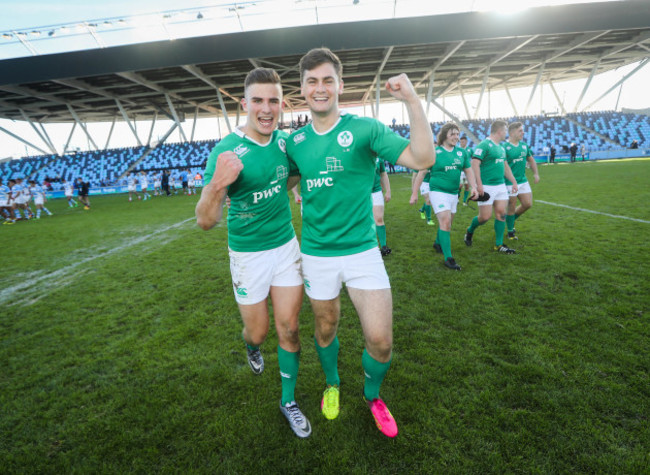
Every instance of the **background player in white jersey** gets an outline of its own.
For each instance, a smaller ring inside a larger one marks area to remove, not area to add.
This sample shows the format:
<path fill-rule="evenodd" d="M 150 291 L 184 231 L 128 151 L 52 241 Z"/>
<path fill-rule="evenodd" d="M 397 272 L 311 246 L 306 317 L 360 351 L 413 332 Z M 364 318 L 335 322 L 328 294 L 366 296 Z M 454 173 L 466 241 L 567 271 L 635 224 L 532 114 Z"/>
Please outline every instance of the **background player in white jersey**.
<path fill-rule="evenodd" d="M 129 202 L 131 202 L 134 193 L 139 201 L 141 198 L 140 194 L 137 191 L 137 177 L 132 173 L 134 172 L 128 172 L 126 178 L 127 182 L 127 186 L 129 197 Z"/>
<path fill-rule="evenodd" d="M 73 183 L 67 180 L 63 180 L 64 193 L 66 198 L 68 202 L 69 207 L 76 207 L 78 206 L 78 202 L 77 202 L 73 199 L 74 187 Z"/>
<path fill-rule="evenodd" d="M 42 187 L 33 180 L 29 180 L 29 186 L 32 199 L 33 198 L 36 209 L 36 219 L 40 219 L 41 212 L 44 211 L 50 216 L 54 215 L 43 205 L 47 200 L 45 193 Z"/>
<path fill-rule="evenodd" d="M 178 191 L 176 187 L 176 178 L 174 173 L 173 175 L 170 171 L 169 178 L 169 188 L 170 192 L 174 194 L 178 194 Z"/>
<path fill-rule="evenodd" d="M 287 184 L 289 173 L 289 164 L 286 154 L 286 133 L 276 130 L 283 103 L 280 77 L 273 69 L 257 68 L 249 73 L 245 82 L 245 94 L 242 105 L 247 114 L 247 123 L 220 141 L 209 155 L 204 176 L 205 185 L 196 208 L 197 221 L 200 227 L 206 230 L 211 228 L 221 219 L 224 202 L 227 196 L 232 200 L 228 213 L 228 242 L 234 291 L 244 326 L 242 335 L 246 344 L 250 368 L 258 375 L 264 370 L 264 362 L 260 350 L 269 330 L 268 297 L 271 299 L 278 338 L 278 359 L 282 388 L 280 408 L 296 435 L 302 438 L 311 435 L 311 425 L 296 403 L 294 394 L 299 365 L 300 344 L 298 326 L 298 319 L 303 297 L 302 277 L 300 271 L 300 250 L 291 221 Z"/>
<path fill-rule="evenodd" d="M 506 224 L 509 239 L 513 240 L 517 239 L 515 232 L 515 220 L 532 207 L 532 190 L 526 176 L 526 163 L 528 163 L 534 175 L 534 181 L 536 185 L 540 179 L 537 166 L 531 148 L 523 141 L 524 129 L 522 122 L 513 122 L 508 127 L 509 136 L 508 140 L 505 144 L 506 156 L 507 161 L 511 169 L 517 184 L 518 189 L 515 193 L 512 188 L 512 183 L 506 180 L 506 184 L 509 194 L 509 200 L 506 215 Z M 521 203 L 517 207 L 517 198 Z"/>
<path fill-rule="evenodd" d="M 31 199 L 31 193 L 28 186 L 25 185 L 22 178 L 17 178 L 15 186 L 12 189 L 13 206 L 15 215 L 16 215 L 17 219 L 22 219 L 21 212 L 25 215 L 25 219 L 30 219 L 34 217 L 34 215 L 28 204 Z"/>
<path fill-rule="evenodd" d="M 161 184 L 162 172 L 156 172 L 154 175 L 154 196 L 158 196 L 163 194 L 162 193 Z"/>
<path fill-rule="evenodd" d="M 301 243 L 304 282 L 315 316 L 315 344 L 327 383 L 320 406 L 325 418 L 334 419 L 339 415 L 339 379 L 337 366 L 339 343 L 336 335 L 340 312 L 340 291 L 343 282 L 359 315 L 365 340 L 362 364 L 365 374 L 364 397 L 379 429 L 388 437 L 397 436 L 397 424 L 378 393 L 392 358 L 392 298 L 389 280 L 377 244 L 371 207 L 368 202 L 374 180 L 376 156 L 413 169 L 422 169 L 431 166 L 435 158 L 432 133 L 420 101 L 408 77 L 404 74 L 389 78 L 386 88 L 392 97 L 403 102 L 411 120 L 411 143 L 378 121 L 340 113 L 338 96 L 343 93 L 342 66 L 338 57 L 327 48 L 317 48 L 307 53 L 300 61 L 301 92 L 310 110 L 313 122 L 293 133 L 287 143 L 287 152 L 292 164 L 292 172 L 300 175 L 303 211 Z"/>
<path fill-rule="evenodd" d="M 142 171 L 138 177 L 140 185 L 143 198 L 143 200 L 147 200 L 148 199 L 152 196 L 148 193 L 147 189 L 148 191 L 149 178 L 146 171 Z"/>
<path fill-rule="evenodd" d="M 196 194 L 195 181 L 194 175 L 191 173 L 189 169 L 187 169 L 188 177 L 188 195 L 191 195 Z"/>
<path fill-rule="evenodd" d="M 0 178 L 0 211 L 4 219 L 3 224 L 15 224 L 14 216 L 9 200 L 11 192 L 10 186 L 4 184 L 2 178 Z M 11 184 L 13 185 L 13 181 Z"/>

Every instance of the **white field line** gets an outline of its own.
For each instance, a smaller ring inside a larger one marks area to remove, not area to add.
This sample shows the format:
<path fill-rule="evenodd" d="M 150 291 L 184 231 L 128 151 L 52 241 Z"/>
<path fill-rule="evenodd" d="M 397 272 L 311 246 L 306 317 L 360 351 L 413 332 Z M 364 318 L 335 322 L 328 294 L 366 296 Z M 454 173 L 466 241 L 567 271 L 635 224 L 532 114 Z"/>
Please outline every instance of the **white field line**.
<path fill-rule="evenodd" d="M 132 240 L 127 243 L 90 257 L 85 258 L 79 261 L 57 270 L 22 282 L 1 290 L 0 293 L 0 304 L 3 304 L 12 299 L 16 293 L 26 290 L 38 285 L 43 281 L 65 277 L 73 270 L 82 265 L 92 261 L 98 258 L 105 257 L 115 254 L 142 243 L 162 233 L 181 226 L 189 221 L 197 218 L 192 217 L 167 227 L 154 231 L 149 234 L 141 236 Z"/>
<path fill-rule="evenodd" d="M 585 209 L 546 201 L 535 199 L 535 202 L 541 203 L 553 206 L 561 207 L 569 209 L 576 211 L 586 212 L 610 217 L 615 218 L 624 219 L 632 221 L 650 224 L 650 221 L 619 215 L 615 215 L 602 212 Z"/>

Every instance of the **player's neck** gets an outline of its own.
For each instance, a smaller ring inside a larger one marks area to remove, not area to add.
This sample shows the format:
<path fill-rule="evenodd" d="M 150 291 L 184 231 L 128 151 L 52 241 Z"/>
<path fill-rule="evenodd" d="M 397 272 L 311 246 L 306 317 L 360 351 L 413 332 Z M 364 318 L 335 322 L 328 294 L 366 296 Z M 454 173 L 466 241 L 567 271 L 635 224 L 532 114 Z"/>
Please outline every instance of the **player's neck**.
<path fill-rule="evenodd" d="M 489 139 L 494 142 L 494 143 L 498 145 L 501 141 L 498 137 L 491 134 L 490 133 Z"/>
<path fill-rule="evenodd" d="M 319 133 L 324 133 L 330 130 L 336 123 L 340 117 L 340 110 L 338 107 L 322 115 L 312 112 L 312 125 L 315 131 Z"/>
<path fill-rule="evenodd" d="M 518 146 L 519 145 L 519 141 L 516 141 L 516 142 L 511 139 L 508 139 L 508 142 L 514 146 Z"/>
<path fill-rule="evenodd" d="M 454 145 L 449 144 L 445 143 L 444 142 L 442 146 L 446 151 L 450 152 L 454 149 Z"/>

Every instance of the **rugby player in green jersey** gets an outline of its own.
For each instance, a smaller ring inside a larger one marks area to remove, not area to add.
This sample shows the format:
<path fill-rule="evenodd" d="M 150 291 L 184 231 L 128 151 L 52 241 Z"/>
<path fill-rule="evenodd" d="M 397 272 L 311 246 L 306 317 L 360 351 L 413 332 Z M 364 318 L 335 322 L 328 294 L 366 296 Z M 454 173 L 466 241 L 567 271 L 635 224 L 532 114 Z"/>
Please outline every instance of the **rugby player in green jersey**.
<path fill-rule="evenodd" d="M 470 185 L 466 175 L 462 170 L 460 178 L 460 184 L 458 190 L 458 196 L 460 200 L 460 192 L 464 189 L 463 197 L 462 202 L 463 206 L 467 206 L 467 201 L 470 196 Z M 460 148 L 462 148 L 468 156 L 471 163 L 472 150 L 471 148 L 467 148 L 468 140 L 466 136 L 460 137 Z"/>
<path fill-rule="evenodd" d="M 382 256 L 387 256 L 392 252 L 387 243 L 386 229 L 384 219 L 384 213 L 385 203 L 389 202 L 391 198 L 390 182 L 385 167 L 384 160 L 378 156 L 376 159 L 376 170 L 372 193 L 373 215 L 380 246 L 380 252 Z"/>
<path fill-rule="evenodd" d="M 419 186 L 419 189 L 415 187 L 415 183 L 418 172 L 414 171 L 411 178 L 412 184 L 412 193 L 418 194 L 417 193 L 419 190 L 419 194 L 423 196 L 425 201 L 423 205 L 419 211 L 422 219 L 426 220 L 427 225 L 435 225 L 431 218 L 431 204 L 429 198 L 429 174 L 426 175 Z"/>
<path fill-rule="evenodd" d="M 389 281 L 377 243 L 370 199 L 377 157 L 417 170 L 431 167 L 435 160 L 432 132 L 420 101 L 408 77 L 403 74 L 389 78 L 386 88 L 392 97 L 403 102 L 409 114 L 411 129 L 410 143 L 377 120 L 341 113 L 338 100 L 343 91 L 342 66 L 338 57 L 327 48 L 310 50 L 300 61 L 301 92 L 310 110 L 313 122 L 292 134 L 287 142 L 287 153 L 292 164 L 292 174 L 299 174 L 303 201 L 303 222 L 301 242 L 303 276 L 306 290 L 315 315 L 315 345 L 327 383 L 320 406 L 326 419 L 335 419 L 339 413 L 339 377 L 337 365 L 339 344 L 336 334 L 340 315 L 340 290 L 344 282 L 358 314 L 365 340 L 365 348 L 361 359 L 365 374 L 364 397 L 380 431 L 388 437 L 396 437 L 398 430 L 395 421 L 379 394 L 380 386 L 390 365 L 392 354 L 392 298 Z"/>
<path fill-rule="evenodd" d="M 296 435 L 302 438 L 311 435 L 311 426 L 293 398 L 299 366 L 299 349 L 298 317 L 303 298 L 303 288 L 300 267 L 300 250 L 291 221 L 287 184 L 289 173 L 289 164 L 286 154 L 287 133 L 276 130 L 283 103 L 280 79 L 273 69 L 257 68 L 248 74 L 245 81 L 245 96 L 241 104 L 247 115 L 247 123 L 227 136 L 214 147 L 207 161 L 204 178 L 206 184 L 196 207 L 197 223 L 205 230 L 211 229 L 221 219 L 223 206 L 226 196 L 231 200 L 228 215 L 228 242 L 233 288 L 244 326 L 242 334 L 247 350 L 249 364 L 254 374 L 260 374 L 265 366 L 260 350 L 269 330 L 268 297 L 271 299 L 278 338 L 278 358 L 282 389 L 280 408 Z"/>
<path fill-rule="evenodd" d="M 518 189 L 517 193 L 512 191 L 512 183 L 507 180 L 506 183 L 509 195 L 506 217 L 507 232 L 509 240 L 516 240 L 515 227 L 515 220 L 532 207 L 532 190 L 526 176 L 526 162 L 528 162 L 533 172 L 535 185 L 540 181 L 537 165 L 530 147 L 523 141 L 524 129 L 522 122 L 514 122 L 508 125 L 508 140 L 505 144 L 506 156 L 507 162 L 510 167 L 515 179 Z M 519 199 L 520 205 L 517 207 L 517 199 Z"/>
<path fill-rule="evenodd" d="M 442 127 L 437 138 L 438 147 L 436 147 L 436 160 L 434 166 L 429 169 L 418 172 L 413 189 L 417 189 L 427 174 L 430 175 L 429 184 L 430 188 L 429 195 L 433 210 L 439 223 L 439 227 L 433 248 L 444 255 L 444 265 L 448 268 L 454 270 L 462 270 L 452 256 L 450 234 L 451 226 L 457 209 L 458 199 L 457 189 L 461 180 L 460 175 L 463 170 L 471 186 L 471 197 L 475 199 L 478 195 L 475 178 L 471 166 L 471 160 L 464 150 L 457 146 L 460 131 L 457 124 L 449 122 Z M 415 204 L 417 200 L 417 194 L 413 193 L 410 200 L 410 204 Z"/>
<path fill-rule="evenodd" d="M 491 218 L 493 209 L 495 217 L 494 227 L 495 233 L 495 250 L 502 253 L 514 254 L 515 250 L 504 245 L 503 240 L 505 228 L 505 216 L 508 199 L 508 193 L 505 183 L 504 175 L 513 183 L 513 192 L 517 193 L 517 185 L 506 160 L 505 150 L 500 143 L 506 138 L 507 124 L 502 121 L 494 121 L 491 125 L 489 137 L 478 144 L 473 153 L 471 166 L 475 176 L 479 198 L 486 192 L 490 195 L 488 200 L 478 202 L 479 208 L 479 215 L 474 217 L 463 239 L 468 247 L 472 245 L 473 234 L 478 227 L 484 224 Z"/>

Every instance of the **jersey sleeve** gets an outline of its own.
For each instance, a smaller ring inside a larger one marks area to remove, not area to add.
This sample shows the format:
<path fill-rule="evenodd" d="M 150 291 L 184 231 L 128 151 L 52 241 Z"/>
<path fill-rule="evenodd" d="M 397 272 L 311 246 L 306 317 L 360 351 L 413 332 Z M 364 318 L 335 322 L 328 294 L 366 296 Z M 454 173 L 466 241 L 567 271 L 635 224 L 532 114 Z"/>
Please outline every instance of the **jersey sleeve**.
<path fill-rule="evenodd" d="M 471 158 L 475 158 L 482 161 L 487 154 L 487 145 L 483 143 L 480 143 L 474 150 Z"/>
<path fill-rule="evenodd" d="M 400 136 L 383 123 L 375 119 L 367 119 L 372 121 L 371 142 L 371 149 L 379 156 L 393 164 L 395 164 L 401 154 L 409 144 L 408 140 Z"/>

